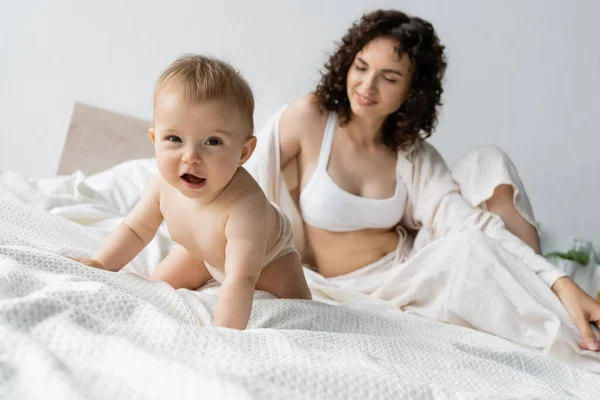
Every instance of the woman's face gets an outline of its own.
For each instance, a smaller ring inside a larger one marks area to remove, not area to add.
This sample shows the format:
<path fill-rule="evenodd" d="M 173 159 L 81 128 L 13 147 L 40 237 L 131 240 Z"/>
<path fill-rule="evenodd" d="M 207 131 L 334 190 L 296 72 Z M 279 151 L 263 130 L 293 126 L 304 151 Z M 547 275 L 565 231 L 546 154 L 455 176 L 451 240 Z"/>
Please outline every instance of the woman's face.
<path fill-rule="evenodd" d="M 381 37 L 372 40 L 357 53 L 352 65 L 348 71 L 346 85 L 352 113 L 360 117 L 369 118 L 384 118 L 398 110 L 407 98 L 410 88 L 412 77 L 412 68 L 410 60 L 407 54 L 398 55 L 394 49 L 400 44 L 396 39 L 388 37 Z"/>

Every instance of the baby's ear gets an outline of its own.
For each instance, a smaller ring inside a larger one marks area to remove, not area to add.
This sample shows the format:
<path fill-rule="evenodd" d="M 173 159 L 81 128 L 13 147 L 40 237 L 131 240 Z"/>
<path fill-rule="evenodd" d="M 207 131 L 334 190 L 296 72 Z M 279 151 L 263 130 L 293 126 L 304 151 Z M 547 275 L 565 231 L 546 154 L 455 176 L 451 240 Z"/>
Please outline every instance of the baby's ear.
<path fill-rule="evenodd" d="M 254 151 L 256 147 L 257 140 L 256 136 L 252 135 L 247 138 L 246 139 L 243 146 L 241 155 L 240 160 L 239 166 L 241 166 L 250 158 Z"/>
<path fill-rule="evenodd" d="M 152 127 L 150 128 L 149 129 L 149 135 L 151 140 L 154 145 L 155 142 L 155 135 L 154 128 Z"/>

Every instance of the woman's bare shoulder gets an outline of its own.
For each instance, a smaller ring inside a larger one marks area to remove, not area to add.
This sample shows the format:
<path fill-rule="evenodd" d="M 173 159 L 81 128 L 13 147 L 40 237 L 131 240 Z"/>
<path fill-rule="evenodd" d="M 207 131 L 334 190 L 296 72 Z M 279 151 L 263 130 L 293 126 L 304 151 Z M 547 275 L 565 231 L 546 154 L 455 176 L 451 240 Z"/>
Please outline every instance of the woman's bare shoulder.
<path fill-rule="evenodd" d="M 282 115 L 280 122 L 280 131 L 284 134 L 288 134 L 292 135 L 299 134 L 304 134 L 311 132 L 318 132 L 324 129 L 328 114 L 321 106 L 314 94 L 310 93 L 299 98 L 286 109 Z"/>

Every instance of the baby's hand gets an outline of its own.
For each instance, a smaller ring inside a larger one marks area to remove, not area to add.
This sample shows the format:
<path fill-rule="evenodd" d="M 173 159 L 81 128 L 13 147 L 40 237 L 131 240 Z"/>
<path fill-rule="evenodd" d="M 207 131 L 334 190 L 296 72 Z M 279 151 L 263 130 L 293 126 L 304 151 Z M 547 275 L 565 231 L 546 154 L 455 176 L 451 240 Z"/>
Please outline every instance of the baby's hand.
<path fill-rule="evenodd" d="M 98 260 L 87 258 L 83 258 L 67 257 L 73 260 L 88 266 L 99 269 L 104 269 L 104 267 Z"/>

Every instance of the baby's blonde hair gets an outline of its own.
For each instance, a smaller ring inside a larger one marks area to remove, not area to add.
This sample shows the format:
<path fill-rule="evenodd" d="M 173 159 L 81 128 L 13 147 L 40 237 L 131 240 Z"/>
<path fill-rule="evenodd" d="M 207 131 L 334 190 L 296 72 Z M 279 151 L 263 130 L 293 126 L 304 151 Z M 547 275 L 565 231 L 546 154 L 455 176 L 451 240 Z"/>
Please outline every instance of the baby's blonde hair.
<path fill-rule="evenodd" d="M 217 99 L 226 99 L 236 106 L 243 117 L 248 128 L 248 135 L 252 135 L 254 131 L 253 117 L 254 109 L 254 100 L 252 91 L 247 81 L 228 63 L 212 57 L 200 55 L 186 55 L 171 63 L 158 79 L 154 92 L 154 103 L 157 97 L 165 88 L 176 87 L 181 93 L 186 101 L 193 103 Z"/>

